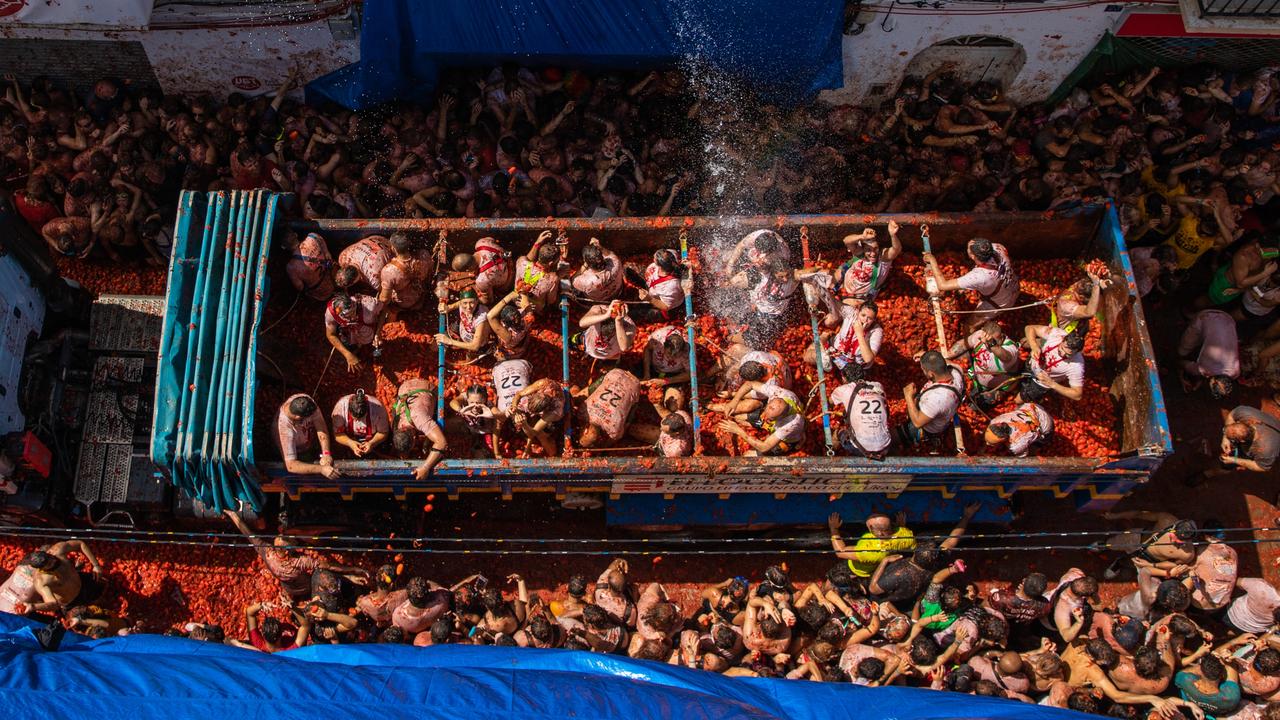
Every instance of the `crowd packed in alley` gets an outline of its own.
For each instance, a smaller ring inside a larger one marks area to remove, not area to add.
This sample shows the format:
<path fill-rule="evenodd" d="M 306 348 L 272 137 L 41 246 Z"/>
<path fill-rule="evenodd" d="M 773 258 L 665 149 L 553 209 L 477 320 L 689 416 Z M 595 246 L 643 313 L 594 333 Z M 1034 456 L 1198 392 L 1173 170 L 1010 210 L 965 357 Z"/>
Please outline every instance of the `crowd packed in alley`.
<path fill-rule="evenodd" d="M 1178 318 L 1180 341 L 1157 349 L 1168 391 L 1196 394 L 1225 414 L 1211 469 L 1183 480 L 1229 493 L 1233 474 L 1271 472 L 1280 450 L 1280 417 L 1235 400 L 1244 386 L 1267 397 L 1280 387 L 1280 80 L 1268 69 L 1240 75 L 1201 67 L 1143 71 L 1078 88 L 1060 103 L 1016 107 L 991 83 L 964 84 L 943 68 L 906 82 L 878 110 L 816 104 L 787 109 L 709 94 L 676 71 L 630 76 L 505 66 L 484 72 L 454 71 L 434 102 L 359 113 L 291 101 L 292 77 L 271 97 L 166 97 L 102 79 L 82 98 L 45 79 L 24 87 L 11 76 L 0 104 L 0 162 L 17 186 L 12 203 L 72 274 L 101 289 L 112 272 L 167 264 L 178 191 L 270 188 L 295 195 L 297 218 L 590 218 L 724 214 L 1060 211 L 1111 201 L 1124 228 L 1136 296 Z M 821 451 L 878 462 L 896 454 L 951 453 L 968 430 L 970 455 L 1087 454 L 1076 419 L 1099 407 L 1093 427 L 1111 423 L 1097 317 L 1120 268 L 1035 261 L 977 235 L 959 253 L 913 254 L 902 246 L 929 228 L 892 221 L 843 231 L 839 258 L 811 262 L 793 233 L 760 228 L 715 249 L 667 244 L 629 255 L 607 235 L 571 239 L 550 230 L 513 243 L 486 236 L 461 247 L 421 233 L 395 232 L 340 243 L 319 233 L 282 235 L 280 262 L 299 299 L 289 338 L 307 338 L 303 362 L 331 373 L 323 396 L 315 376 L 271 400 L 271 435 L 289 472 L 339 478 L 344 459 L 413 458 L 418 481 L 456 457 L 535 458 L 620 451 L 671 459 L 706 454 L 790 457 Z M 973 505 L 948 537 L 917 539 L 904 517 L 870 515 L 851 538 L 838 514 L 828 519 L 834 564 L 819 582 L 793 583 L 784 564 L 765 566 L 758 577 L 706 578 L 697 604 L 676 600 L 660 582 L 637 584 L 625 558 L 610 561 L 598 577 L 570 576 L 565 593 L 539 592 L 518 575 L 437 583 L 396 562 L 376 567 L 335 565 L 286 532 L 264 536 L 228 512 L 279 585 L 279 593 L 167 631 L 270 653 L 316 643 L 491 644 L 615 653 L 731 675 L 911 686 L 1000 697 L 1120 717 L 1280 719 L 1280 591 L 1259 577 L 1240 577 L 1237 548 L 1215 523 L 1157 512 L 1110 513 L 1117 533 L 1097 549 L 1116 557 L 1103 579 L 1075 568 L 1058 578 L 1032 572 L 1010 587 L 980 587 L 961 556 Z M 72 539 L 27 553 L 0 588 L 0 609 L 97 637 L 167 629 L 111 610 L 110 559 Z M 412 348 L 413 366 L 389 366 L 383 347 L 411 318 L 446 316 L 446 329 Z M 960 309 L 945 347 L 933 342 L 930 295 Z M 569 307 L 571 376 L 561 376 L 559 333 L 562 297 Z M 1135 575 L 1130 593 L 1103 601 L 1098 581 Z M 686 325 L 687 311 L 715 288 L 717 314 Z M 734 183 L 710 175 L 708 151 L 739 174 Z M 889 307 L 913 304 L 929 331 Z M 449 378 L 433 362 L 437 345 L 447 349 Z"/>

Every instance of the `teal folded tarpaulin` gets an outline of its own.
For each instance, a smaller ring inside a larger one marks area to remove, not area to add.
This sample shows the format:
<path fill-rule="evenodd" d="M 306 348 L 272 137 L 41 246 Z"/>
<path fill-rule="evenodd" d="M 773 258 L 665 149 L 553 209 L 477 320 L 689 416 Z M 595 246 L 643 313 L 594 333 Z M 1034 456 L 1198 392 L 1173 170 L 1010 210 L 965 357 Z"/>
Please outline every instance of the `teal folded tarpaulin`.
<path fill-rule="evenodd" d="M 176 486 L 215 510 L 236 508 L 242 500 L 259 509 L 263 500 L 256 476 L 252 440 L 256 361 L 256 337 L 267 295 L 266 265 L 279 197 L 272 192 L 258 191 L 184 192 L 180 199 L 166 293 L 166 309 L 159 352 L 151 456 Z"/>
<path fill-rule="evenodd" d="M 307 91 L 351 108 L 362 108 L 397 98 L 420 98 L 434 86 L 440 68 L 490 66 L 507 60 L 534 66 L 559 65 L 574 68 L 653 68 L 691 60 L 739 77 L 774 101 L 809 99 L 821 89 L 840 87 L 843 78 L 842 43 L 843 0 L 479 0 L 363 0 L 360 62 L 312 82 Z"/>
<path fill-rule="evenodd" d="M 648 661 L 577 651 L 449 645 L 421 648 L 405 645 L 321 645 L 273 655 L 179 638 L 143 635 L 94 641 L 70 637 L 59 652 L 44 652 L 37 646 L 28 621 L 0 613 L 0 702 L 6 720 L 89 718 L 96 720 L 314 720 L 331 718 L 381 720 L 614 720 L 953 720 L 1086 720 L 1086 715 L 1008 700 L 910 688 L 868 688 L 846 684 L 774 679 L 735 678 Z"/>

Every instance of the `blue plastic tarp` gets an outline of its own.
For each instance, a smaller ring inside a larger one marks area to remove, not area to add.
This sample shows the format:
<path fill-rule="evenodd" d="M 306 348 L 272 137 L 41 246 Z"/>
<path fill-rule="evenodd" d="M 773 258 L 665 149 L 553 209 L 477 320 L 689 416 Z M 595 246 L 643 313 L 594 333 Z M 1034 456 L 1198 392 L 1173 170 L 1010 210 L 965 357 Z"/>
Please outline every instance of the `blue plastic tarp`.
<path fill-rule="evenodd" d="M 56 653 L 40 650 L 28 620 L 0 613 L 0 702 L 6 720 L 81 718 L 100 720 L 314 720 L 318 718 L 517 720 L 580 718 L 590 720 L 666 718 L 684 720 L 777 719 L 798 720 L 932 720 L 955 719 L 1084 720 L 1085 715 L 1017 702 L 908 688 L 866 688 L 845 684 L 763 679 L 737 679 L 658 663 L 574 651 L 462 646 L 323 645 L 274 655 L 152 634 L 93 641 L 70 635 Z"/>
<path fill-rule="evenodd" d="M 644 68 L 664 66 L 686 60 L 703 62 L 769 91 L 773 100 L 806 99 L 822 89 L 839 87 L 842 81 L 841 30 L 844 4 L 842 0 L 508 0 L 435 0 L 429 4 L 406 0 L 365 0 L 361 34 L 361 61 L 310 83 L 308 92 L 356 109 L 398 98 L 420 97 L 434 86 L 441 66 L 485 66 L 508 60 L 534 66 L 563 65 L 582 68 Z"/>
<path fill-rule="evenodd" d="M 152 461 L 166 470 L 172 484 L 216 511 L 238 507 L 242 500 L 259 509 L 263 498 L 256 476 L 252 441 L 254 402 L 246 402 L 256 390 L 256 336 L 268 294 L 266 265 L 279 195 L 265 191 L 201 193 L 186 190 L 180 199 L 173 252 L 166 291 L 166 308 L 157 363 L 157 381 L 151 452 Z"/>

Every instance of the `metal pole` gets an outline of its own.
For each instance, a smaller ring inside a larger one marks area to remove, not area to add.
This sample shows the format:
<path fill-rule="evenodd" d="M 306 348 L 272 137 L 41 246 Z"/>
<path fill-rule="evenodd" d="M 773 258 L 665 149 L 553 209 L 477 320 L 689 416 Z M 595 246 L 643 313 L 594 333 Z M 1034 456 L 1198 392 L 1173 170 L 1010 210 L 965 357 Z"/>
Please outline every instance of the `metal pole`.
<path fill-rule="evenodd" d="M 436 419 L 438 424 L 443 428 L 444 418 L 445 372 L 445 359 L 446 351 L 444 343 L 437 343 L 437 396 Z M 435 251 L 436 257 L 436 274 L 437 284 L 446 275 L 443 268 L 447 266 L 448 259 L 447 242 L 448 230 L 441 230 Z M 447 311 L 438 311 L 438 333 L 443 334 L 447 333 Z"/>
<path fill-rule="evenodd" d="M 700 430 L 701 426 L 695 338 L 695 322 L 696 318 L 694 314 L 691 293 L 684 293 L 685 316 L 685 325 L 687 337 L 690 369 L 690 403 L 693 426 L 694 455 L 701 455 L 701 441 Z M 689 273 L 690 289 L 692 289 L 693 270 L 688 257 L 688 229 L 681 229 L 679 236 L 681 260 Z"/>
<path fill-rule="evenodd" d="M 807 302 L 810 291 L 806 288 L 806 303 L 808 307 L 818 379 L 818 383 L 822 414 L 824 437 L 828 457 L 835 454 L 830 417 L 830 412 L 824 367 L 824 359 L 816 312 L 816 304 Z M 807 225 L 802 225 L 800 231 L 804 268 L 809 269 L 811 265 L 808 230 Z"/>
<path fill-rule="evenodd" d="M 566 452 L 571 449 L 572 414 L 572 399 L 569 392 L 570 373 L 569 356 L 569 344 L 570 340 L 569 329 L 569 299 L 568 294 L 562 291 L 560 299 L 560 312 L 562 343 L 562 390 L 564 406 L 563 420 L 564 424 L 563 437 L 563 447 Z"/>
<path fill-rule="evenodd" d="M 939 292 L 936 281 L 931 273 L 926 278 L 926 286 L 930 299 L 930 305 L 935 324 L 940 353 L 945 356 L 949 347 L 947 342 L 940 304 Z M 962 430 L 954 418 L 952 423 L 958 455 L 966 454 Z M 922 242 L 925 253 L 932 254 L 927 224 L 923 224 L 920 229 Z"/>

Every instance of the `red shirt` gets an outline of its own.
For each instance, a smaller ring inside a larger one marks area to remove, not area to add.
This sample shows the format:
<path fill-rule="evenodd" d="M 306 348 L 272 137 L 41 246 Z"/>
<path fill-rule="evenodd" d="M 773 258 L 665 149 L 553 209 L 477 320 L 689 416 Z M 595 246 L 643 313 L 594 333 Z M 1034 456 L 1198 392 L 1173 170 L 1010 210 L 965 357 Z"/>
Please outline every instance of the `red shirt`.
<path fill-rule="evenodd" d="M 249 635 L 251 643 L 258 650 L 269 653 L 297 649 L 295 631 L 290 627 L 286 626 L 286 628 L 281 635 L 281 643 L 288 642 L 287 646 L 283 645 L 275 650 L 272 651 L 258 629 L 253 629 Z"/>
<path fill-rule="evenodd" d="M 56 204 L 45 201 L 29 199 L 25 191 L 16 191 L 14 195 L 14 205 L 19 213 L 36 232 L 40 232 L 47 222 L 62 215 Z"/>

